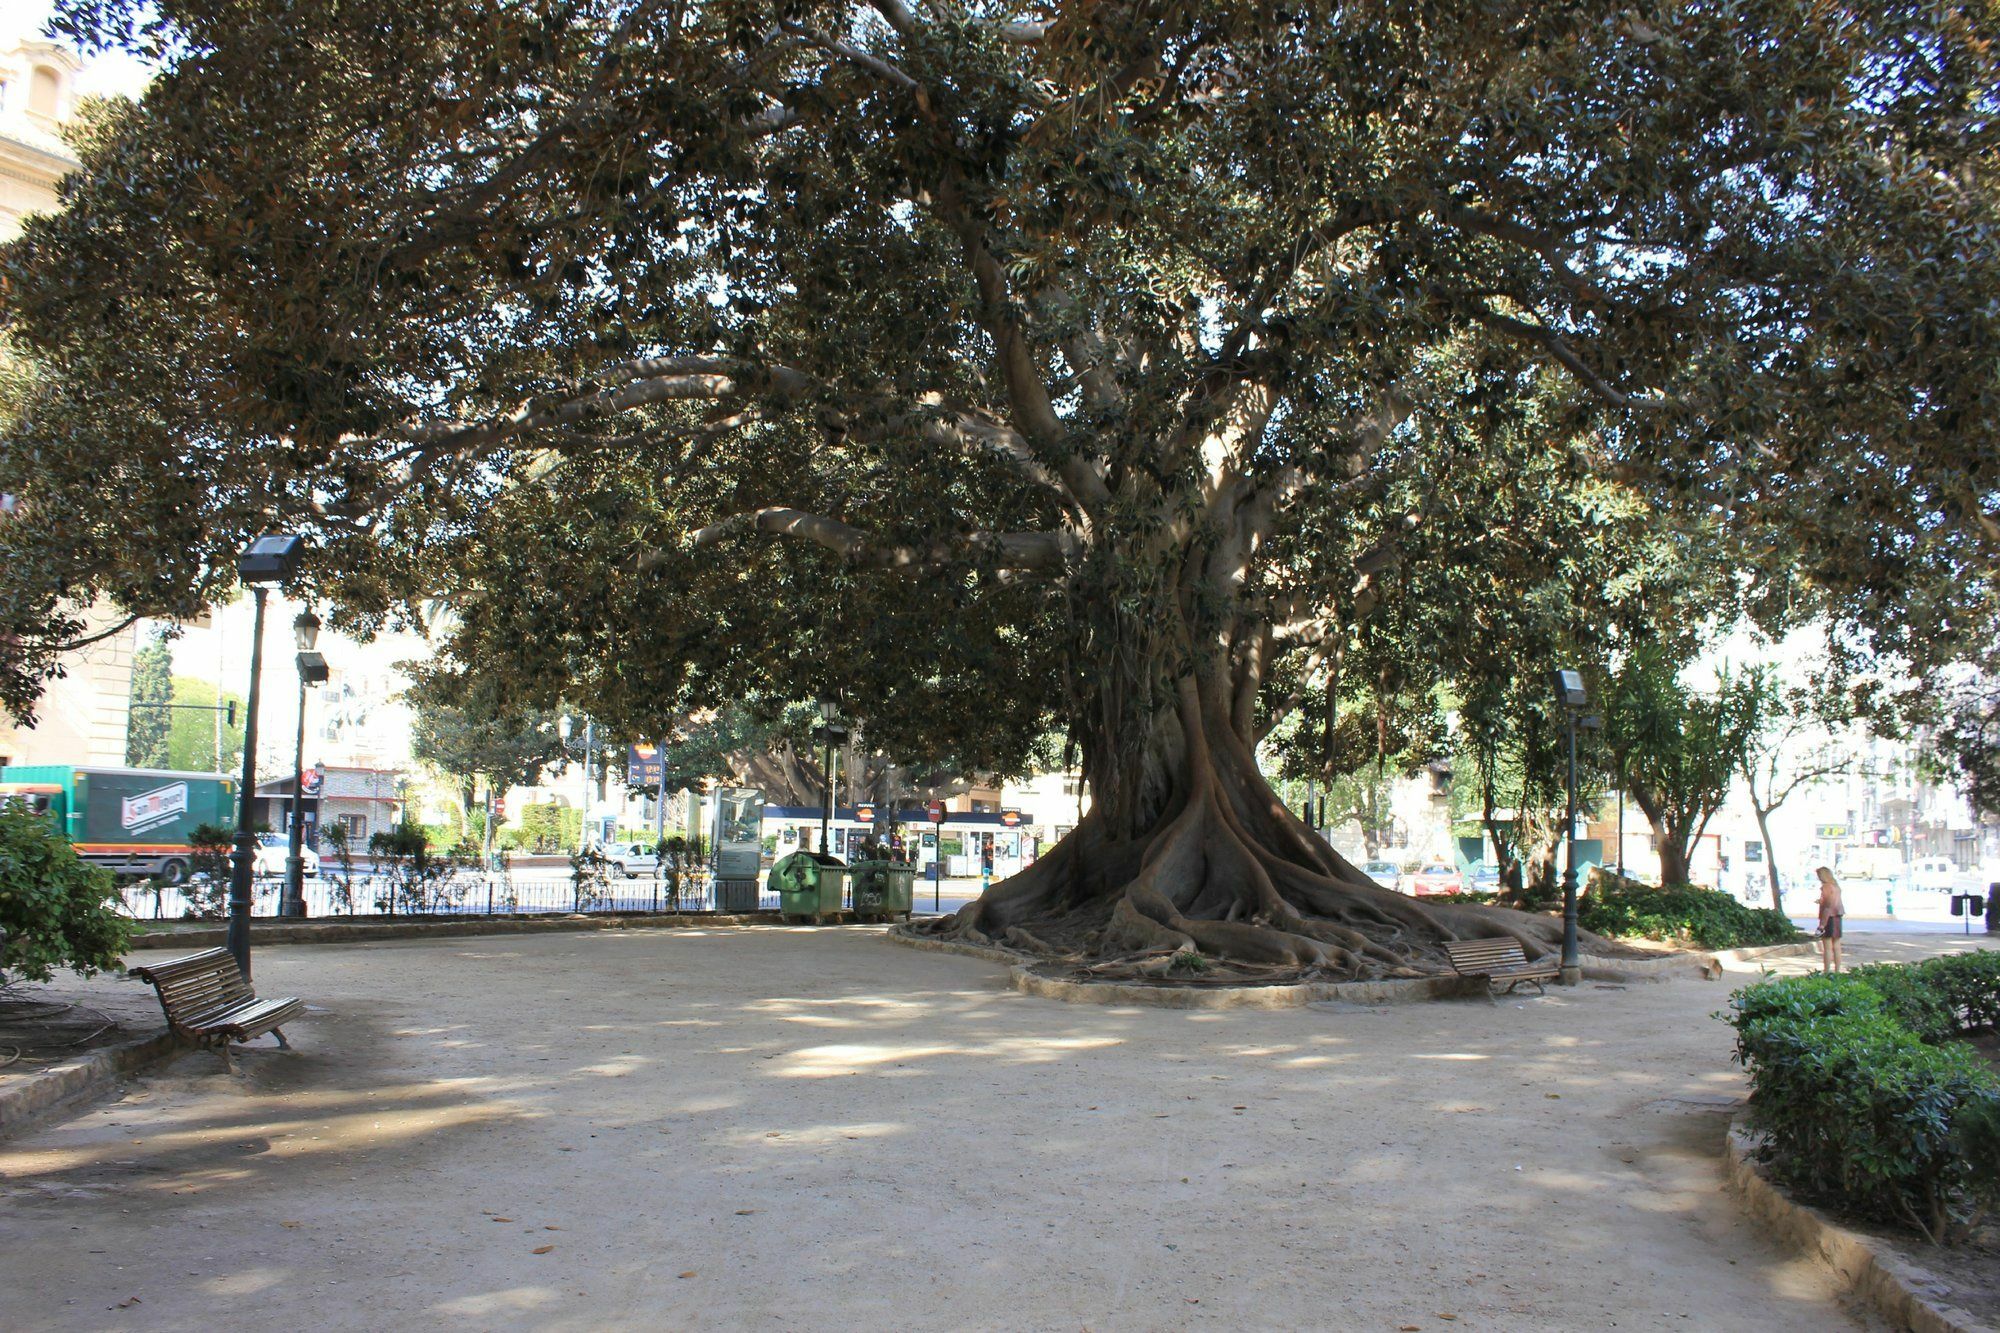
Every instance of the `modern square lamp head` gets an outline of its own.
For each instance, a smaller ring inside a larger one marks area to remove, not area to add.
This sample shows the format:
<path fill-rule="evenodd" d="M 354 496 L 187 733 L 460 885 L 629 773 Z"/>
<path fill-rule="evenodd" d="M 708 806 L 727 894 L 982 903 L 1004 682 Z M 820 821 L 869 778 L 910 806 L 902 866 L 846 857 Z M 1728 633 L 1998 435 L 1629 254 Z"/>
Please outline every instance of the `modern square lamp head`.
<path fill-rule="evenodd" d="M 257 537 L 242 551 L 237 562 L 239 575 L 245 583 L 256 584 L 278 583 L 289 579 L 297 569 L 304 547 L 303 539 L 295 534 L 265 534 Z"/>
<path fill-rule="evenodd" d="M 1587 706 L 1587 697 L 1580 671 L 1569 669 L 1558 669 L 1551 674 L 1557 698 L 1568 709 L 1580 709 Z"/>

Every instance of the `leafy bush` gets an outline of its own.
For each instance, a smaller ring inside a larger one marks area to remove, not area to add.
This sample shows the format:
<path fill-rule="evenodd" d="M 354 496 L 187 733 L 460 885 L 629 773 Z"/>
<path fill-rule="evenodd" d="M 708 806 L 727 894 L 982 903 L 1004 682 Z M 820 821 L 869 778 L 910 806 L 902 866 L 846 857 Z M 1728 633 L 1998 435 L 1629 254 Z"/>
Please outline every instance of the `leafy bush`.
<path fill-rule="evenodd" d="M 460 872 L 466 868 L 462 858 L 453 852 L 439 853 L 433 849 L 423 826 L 406 822 L 396 828 L 373 835 L 368 844 L 376 865 L 381 889 L 376 900 L 376 908 L 420 913 L 456 903 L 463 897 L 466 886 L 458 882 Z"/>
<path fill-rule="evenodd" d="M 190 876 L 181 893 L 188 904 L 187 915 L 196 919 L 220 920 L 226 917 L 232 872 L 233 830 L 216 825 L 202 823 L 190 833 Z"/>
<path fill-rule="evenodd" d="M 1922 1041 L 1935 1044 L 1949 1040 L 1959 1033 L 1958 1015 L 1936 983 L 1935 976 L 1920 964 L 1879 963 L 1858 968 L 1848 975 L 1878 996 L 1883 1009 Z"/>
<path fill-rule="evenodd" d="M 1944 994 L 1978 970 L 1943 959 L 1913 966 L 1881 965 L 1856 974 L 1807 976 L 1760 983 L 1735 993 L 1727 1019 L 1737 1030 L 1736 1056 L 1752 1074 L 1752 1122 L 1769 1136 L 1769 1156 L 1779 1175 L 1801 1188 L 1829 1193 L 1866 1214 L 1911 1225 L 1941 1244 L 1962 1239 L 1972 1219 L 2000 1200 L 2000 1081 L 1970 1047 L 1953 1039 L 1963 1030 Z"/>
<path fill-rule="evenodd" d="M 336 875 L 330 876 L 329 895 L 332 905 L 337 909 L 351 914 L 354 906 L 353 894 L 354 874 L 353 846 L 348 827 L 337 821 L 325 825 L 320 831 L 320 837 L 330 853 L 337 871 Z"/>
<path fill-rule="evenodd" d="M 1598 934 L 1615 937 L 1640 937 L 1718 949 L 1787 943 L 1804 938 L 1787 917 L 1769 908 L 1751 909 L 1724 892 L 1687 885 L 1658 888 L 1606 877 L 1578 900 L 1579 926 Z"/>
<path fill-rule="evenodd" d="M 595 846 L 572 853 L 570 857 L 571 876 L 573 888 L 573 911 L 584 912 L 609 898 L 608 861 Z"/>
<path fill-rule="evenodd" d="M 2000 1028 L 2000 951 L 1985 950 L 1970 953 L 1937 957 L 1920 964 L 1919 968 L 1932 982 L 1946 1007 L 1954 1014 L 1960 1033 Z"/>
<path fill-rule="evenodd" d="M 127 943 L 130 927 L 112 873 L 83 861 L 44 816 L 20 809 L 0 810 L 0 984 L 12 979 L 48 981 L 57 968 L 72 968 L 86 975 L 116 967 Z"/>

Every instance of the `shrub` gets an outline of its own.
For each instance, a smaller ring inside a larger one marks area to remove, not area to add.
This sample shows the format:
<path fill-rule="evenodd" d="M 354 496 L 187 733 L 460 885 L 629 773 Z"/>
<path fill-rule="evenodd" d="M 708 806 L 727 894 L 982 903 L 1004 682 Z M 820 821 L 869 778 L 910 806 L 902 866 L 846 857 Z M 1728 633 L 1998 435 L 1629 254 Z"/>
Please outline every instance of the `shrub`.
<path fill-rule="evenodd" d="M 570 860 L 574 911 L 583 912 L 608 899 L 609 895 L 608 863 L 596 846 L 571 853 Z"/>
<path fill-rule="evenodd" d="M 1724 892 L 1687 885 L 1656 888 L 1607 876 L 1578 901 L 1579 925 L 1600 935 L 1649 938 L 1717 949 L 1786 943 L 1803 938 L 1788 918 L 1773 909 L 1751 909 Z"/>
<path fill-rule="evenodd" d="M 68 967 L 86 975 L 116 967 L 127 943 L 131 923 L 123 914 L 115 878 L 109 871 L 86 863 L 42 815 L 19 809 L 0 810 L 0 984 L 12 979 L 48 981 L 57 968 Z"/>
<path fill-rule="evenodd" d="M 337 871 L 329 888 L 330 901 L 337 909 L 351 914 L 354 906 L 353 896 L 354 868 L 352 840 L 346 825 L 334 821 L 321 829 L 321 838 L 331 854 Z"/>
<path fill-rule="evenodd" d="M 217 825 L 201 824 L 190 833 L 190 878 L 181 890 L 188 905 L 187 915 L 196 919 L 219 920 L 225 917 L 232 873 L 233 831 Z"/>
<path fill-rule="evenodd" d="M 1961 1032 L 2000 1028 L 2000 951 L 1985 950 L 1970 953 L 1932 958 L 1918 966 L 1932 981 L 1943 1003 L 1953 1014 Z"/>
<path fill-rule="evenodd" d="M 1936 983 L 1936 974 L 1929 971 L 1926 964 L 1877 963 L 1856 969 L 1849 975 L 1879 996 L 1883 1008 L 1897 1021 L 1924 1042 L 1935 1044 L 1949 1040 L 1960 1032 L 1956 1011 Z"/>
<path fill-rule="evenodd" d="M 382 887 L 376 901 L 376 908 L 420 913 L 458 902 L 466 887 L 456 881 L 465 864 L 455 853 L 434 851 L 423 826 L 407 822 L 394 829 L 372 835 L 369 845 Z"/>
<path fill-rule="evenodd" d="M 1938 995 L 1948 971 L 1924 965 L 1865 968 L 1862 974 L 1808 976 L 1761 983 L 1735 993 L 1727 1019 L 1737 1030 L 1736 1056 L 1752 1074 L 1752 1122 L 1769 1136 L 1768 1154 L 1778 1175 L 1805 1189 L 1829 1192 L 1851 1207 L 1878 1218 L 1911 1224 L 1939 1244 L 1959 1240 L 1982 1208 L 1994 1202 L 2000 1175 L 2000 1082 L 1970 1048 L 1951 1039 L 1960 1030 Z"/>

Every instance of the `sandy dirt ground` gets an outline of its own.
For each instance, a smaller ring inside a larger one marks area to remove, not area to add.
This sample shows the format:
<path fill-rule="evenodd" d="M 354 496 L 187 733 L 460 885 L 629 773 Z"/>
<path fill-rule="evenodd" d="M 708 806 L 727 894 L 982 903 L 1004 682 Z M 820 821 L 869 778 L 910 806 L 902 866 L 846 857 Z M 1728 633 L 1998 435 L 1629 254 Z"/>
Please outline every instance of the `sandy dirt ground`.
<path fill-rule="evenodd" d="M 297 1049 L 250 1048 L 232 1077 L 213 1053 L 192 1054 L 78 1117 L 0 1146 L 0 1328 L 25 1329 L 937 1329 L 1798 1329 L 1864 1327 L 1814 1268 L 1761 1237 L 1721 1190 L 1718 1144 L 1742 1083 L 1715 1011 L 1735 980 L 1591 985 L 1542 999 L 1211 1014 L 1069 1005 L 1014 994 L 992 963 L 893 947 L 872 929 L 755 929 L 550 935 L 260 951 L 259 990 L 307 996 L 315 1010 L 290 1031 Z M 1936 937 L 1856 941 L 1855 954 L 1914 954 L 1956 945 Z"/>

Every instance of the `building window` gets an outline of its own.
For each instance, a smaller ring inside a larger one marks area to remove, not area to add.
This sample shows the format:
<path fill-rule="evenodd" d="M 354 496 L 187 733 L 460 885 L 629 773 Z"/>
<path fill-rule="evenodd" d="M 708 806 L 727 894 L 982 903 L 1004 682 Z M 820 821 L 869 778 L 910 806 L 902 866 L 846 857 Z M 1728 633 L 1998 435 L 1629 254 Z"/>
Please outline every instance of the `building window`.
<path fill-rule="evenodd" d="M 360 814 L 344 814 L 338 816 L 339 822 L 345 829 L 350 845 L 356 845 L 366 840 L 368 819 Z"/>
<path fill-rule="evenodd" d="M 54 70 L 45 66 L 37 66 L 33 72 L 29 88 L 28 108 L 32 113 L 52 119 L 59 117 L 59 103 L 60 78 Z"/>

